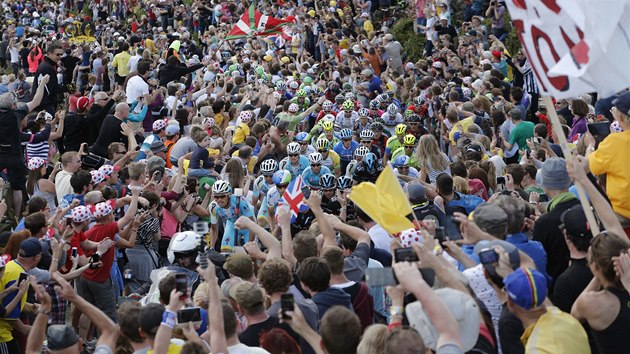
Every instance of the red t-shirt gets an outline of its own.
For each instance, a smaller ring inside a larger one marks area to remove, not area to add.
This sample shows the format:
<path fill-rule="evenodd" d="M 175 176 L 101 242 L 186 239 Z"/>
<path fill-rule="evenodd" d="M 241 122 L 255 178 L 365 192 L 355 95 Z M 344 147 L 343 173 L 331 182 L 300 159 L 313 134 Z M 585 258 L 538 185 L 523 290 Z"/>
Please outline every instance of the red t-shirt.
<path fill-rule="evenodd" d="M 62 273 L 67 273 L 72 267 L 72 258 L 71 260 L 72 252 L 72 248 L 76 246 L 77 250 L 78 256 L 81 256 L 85 254 L 80 244 L 87 239 L 87 238 L 83 232 L 79 232 L 74 234 L 68 243 L 70 247 L 67 252 L 66 258 L 66 262 L 64 266 L 65 271 Z"/>
<path fill-rule="evenodd" d="M 471 194 L 479 197 L 482 198 L 487 201 L 488 199 L 488 195 L 487 190 L 485 186 L 481 180 L 477 179 L 470 179 L 468 183 L 468 184 L 470 188 L 470 192 Z"/>
<path fill-rule="evenodd" d="M 105 254 L 101 255 L 101 262 L 104 264 L 100 267 L 95 269 L 88 269 L 83 273 L 83 277 L 88 280 L 104 283 L 110 276 L 110 273 L 114 258 L 115 252 L 115 247 L 111 247 Z M 117 222 L 112 222 L 108 224 L 98 224 L 92 227 L 85 235 L 88 240 L 98 243 L 107 238 L 108 238 L 115 242 L 115 236 L 119 231 Z M 94 252 L 90 251 L 85 257 L 91 257 Z"/>

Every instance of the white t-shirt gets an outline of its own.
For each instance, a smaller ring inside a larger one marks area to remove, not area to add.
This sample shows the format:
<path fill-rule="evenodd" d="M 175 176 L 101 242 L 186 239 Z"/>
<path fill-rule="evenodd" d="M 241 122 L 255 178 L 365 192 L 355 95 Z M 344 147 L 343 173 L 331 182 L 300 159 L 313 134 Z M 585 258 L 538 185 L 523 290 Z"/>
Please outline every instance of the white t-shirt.
<path fill-rule="evenodd" d="M 375 224 L 368 232 L 372 241 L 374 242 L 374 247 L 389 251 L 390 247 L 391 238 L 389 234 L 379 225 Z"/>
<path fill-rule="evenodd" d="M 239 344 L 227 347 L 229 354 L 270 354 L 269 352 L 262 348 L 258 347 L 249 347 L 242 343 L 239 343 Z"/>
<path fill-rule="evenodd" d="M 134 101 L 139 97 L 149 93 L 149 86 L 141 76 L 136 75 L 131 78 L 127 81 L 126 94 L 127 99 L 127 103 L 131 104 Z"/>
<path fill-rule="evenodd" d="M 137 65 L 140 60 L 141 58 L 142 60 L 142 56 L 138 55 L 133 55 L 135 56 L 131 56 L 128 62 L 128 64 L 129 72 L 133 72 L 137 71 Z"/>
<path fill-rule="evenodd" d="M 73 193 L 73 190 L 70 181 L 72 174 L 63 170 L 58 172 L 55 178 L 55 188 L 58 202 L 59 200 L 60 202 L 65 195 Z"/>

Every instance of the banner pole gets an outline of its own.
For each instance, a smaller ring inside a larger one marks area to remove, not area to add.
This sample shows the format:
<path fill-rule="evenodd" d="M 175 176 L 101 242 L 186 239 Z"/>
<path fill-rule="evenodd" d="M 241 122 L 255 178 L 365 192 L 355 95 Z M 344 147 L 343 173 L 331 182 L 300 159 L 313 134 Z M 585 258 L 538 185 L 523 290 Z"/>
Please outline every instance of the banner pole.
<path fill-rule="evenodd" d="M 564 155 L 567 164 L 571 164 L 570 156 L 572 156 L 568 147 L 568 143 L 559 120 L 553 104 L 549 96 L 543 96 L 542 99 L 547 108 L 548 116 L 551 122 L 554 135 L 555 135 Z M 599 227 L 597 221 L 591 208 L 591 206 L 583 187 L 579 182 L 574 181 L 578 193 L 579 199 L 591 229 L 594 236 L 600 233 Z"/>

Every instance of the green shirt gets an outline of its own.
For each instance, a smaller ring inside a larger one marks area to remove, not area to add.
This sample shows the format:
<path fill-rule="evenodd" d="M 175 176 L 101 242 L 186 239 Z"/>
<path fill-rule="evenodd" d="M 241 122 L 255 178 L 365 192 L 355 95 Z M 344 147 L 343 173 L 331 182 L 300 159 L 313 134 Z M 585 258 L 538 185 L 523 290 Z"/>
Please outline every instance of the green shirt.
<path fill-rule="evenodd" d="M 417 169 L 420 168 L 420 164 L 416 154 L 412 152 L 412 154 L 409 158 L 409 166 L 410 166 Z M 391 158 L 391 161 L 393 161 L 399 156 L 405 155 L 405 151 L 404 146 L 402 146 L 394 151 Z"/>
<path fill-rule="evenodd" d="M 295 131 L 297 127 L 298 124 L 306 117 L 305 113 L 294 115 L 283 112 L 279 114 L 277 118 L 281 121 L 285 121 L 289 122 L 288 132 L 289 131 Z"/>
<path fill-rule="evenodd" d="M 522 121 L 511 130 L 510 135 L 509 143 L 513 145 L 514 143 L 518 144 L 519 149 L 524 149 L 529 150 L 527 143 L 527 139 L 534 137 L 534 123 L 527 121 Z"/>

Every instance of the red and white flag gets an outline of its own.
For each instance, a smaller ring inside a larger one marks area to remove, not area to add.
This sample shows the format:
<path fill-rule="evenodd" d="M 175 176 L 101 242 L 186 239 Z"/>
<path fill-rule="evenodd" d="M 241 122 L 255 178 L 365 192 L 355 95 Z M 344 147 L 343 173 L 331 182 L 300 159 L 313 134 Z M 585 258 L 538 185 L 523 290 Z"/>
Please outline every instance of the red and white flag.
<path fill-rule="evenodd" d="M 573 97 L 584 93 L 597 92 L 605 98 L 625 88 L 630 86 L 630 70 L 628 64 L 630 60 L 630 0 L 506 0 L 506 5 L 535 76 L 542 94 L 552 96 L 559 99 Z"/>
<path fill-rule="evenodd" d="M 238 22 L 234 26 L 228 35 L 224 40 L 229 40 L 253 36 L 266 36 L 274 34 L 281 33 L 281 27 L 285 25 L 293 23 L 294 19 L 291 15 L 283 20 L 268 16 L 261 13 L 254 8 L 254 3 L 249 7 L 248 11 L 243 14 Z"/>

